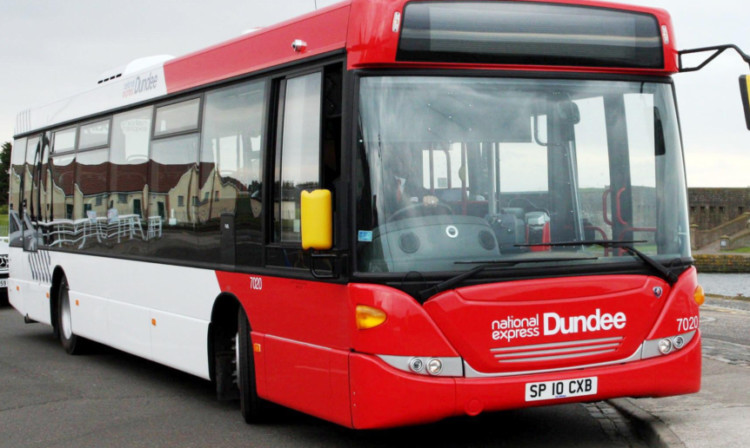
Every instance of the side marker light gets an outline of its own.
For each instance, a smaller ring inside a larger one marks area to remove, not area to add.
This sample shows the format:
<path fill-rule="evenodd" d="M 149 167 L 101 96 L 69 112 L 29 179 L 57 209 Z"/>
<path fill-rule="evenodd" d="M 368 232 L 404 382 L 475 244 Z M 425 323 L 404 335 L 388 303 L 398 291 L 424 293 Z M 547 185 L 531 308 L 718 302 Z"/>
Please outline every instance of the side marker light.
<path fill-rule="evenodd" d="M 386 313 L 380 309 L 364 305 L 357 305 L 356 307 L 355 318 L 357 329 L 368 329 L 376 327 L 382 324 L 386 321 L 387 317 Z"/>
<path fill-rule="evenodd" d="M 395 12 L 393 17 L 392 26 L 392 32 L 396 33 L 400 30 L 401 18 L 401 13 L 399 12 Z"/>
<path fill-rule="evenodd" d="M 694 293 L 694 299 L 697 305 L 700 306 L 704 304 L 705 300 L 705 294 L 703 288 L 699 284 L 696 289 Z"/>

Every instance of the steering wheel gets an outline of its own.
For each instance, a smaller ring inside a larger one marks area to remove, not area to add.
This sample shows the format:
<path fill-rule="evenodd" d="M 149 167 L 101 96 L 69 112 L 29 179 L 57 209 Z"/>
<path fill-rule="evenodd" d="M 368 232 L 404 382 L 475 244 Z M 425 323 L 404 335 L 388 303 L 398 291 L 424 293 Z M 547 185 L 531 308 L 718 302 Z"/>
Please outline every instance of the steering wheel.
<path fill-rule="evenodd" d="M 435 215 L 439 214 L 448 215 L 453 215 L 453 210 L 448 205 L 440 203 L 430 205 L 426 205 L 421 203 L 416 203 L 396 211 L 388 217 L 388 221 L 392 221 L 411 217 Z"/>

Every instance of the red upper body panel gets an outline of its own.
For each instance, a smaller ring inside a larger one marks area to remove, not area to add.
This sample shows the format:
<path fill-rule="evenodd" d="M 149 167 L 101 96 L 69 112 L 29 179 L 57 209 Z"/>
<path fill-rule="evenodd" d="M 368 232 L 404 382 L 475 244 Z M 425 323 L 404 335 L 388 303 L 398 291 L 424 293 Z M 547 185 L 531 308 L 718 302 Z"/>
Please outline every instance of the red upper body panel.
<path fill-rule="evenodd" d="M 384 67 L 463 68 L 538 71 L 572 71 L 596 73 L 614 73 L 667 75 L 678 71 L 677 53 L 671 19 L 665 10 L 597 1 L 585 1 L 545 0 L 544 3 L 554 3 L 618 9 L 651 14 L 658 20 L 660 28 L 668 39 L 664 40 L 664 69 L 649 69 L 520 65 L 396 62 L 396 54 L 400 33 L 393 30 L 394 13 L 403 13 L 407 0 L 350 0 L 312 13 L 173 60 L 164 65 L 168 92 L 173 93 L 224 80 L 272 67 L 295 62 L 312 56 L 347 50 L 348 69 Z M 301 51 L 296 51 L 291 44 L 296 40 L 302 40 L 307 46 Z M 535 2 L 540 0 L 524 0 Z"/>

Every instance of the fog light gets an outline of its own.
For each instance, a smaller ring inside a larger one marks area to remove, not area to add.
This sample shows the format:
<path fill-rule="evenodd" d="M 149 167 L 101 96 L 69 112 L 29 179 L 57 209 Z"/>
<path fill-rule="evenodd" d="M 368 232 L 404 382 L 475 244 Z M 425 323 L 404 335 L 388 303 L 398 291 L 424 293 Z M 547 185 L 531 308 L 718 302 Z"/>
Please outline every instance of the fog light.
<path fill-rule="evenodd" d="M 409 361 L 409 368 L 416 373 L 417 373 L 421 372 L 424 368 L 424 363 L 422 359 L 418 358 L 414 358 Z"/>
<path fill-rule="evenodd" d="M 683 337 L 681 336 L 677 336 L 671 341 L 673 342 L 673 346 L 677 349 L 681 349 L 685 344 L 685 341 Z"/>
<path fill-rule="evenodd" d="M 661 339 L 658 344 L 658 347 L 659 351 L 663 354 L 668 354 L 672 349 L 672 344 L 671 340 L 667 339 Z"/>
<path fill-rule="evenodd" d="M 441 372 L 443 367 L 442 363 L 443 362 L 438 359 L 431 359 L 428 363 L 427 368 L 428 372 L 432 375 L 437 375 Z"/>

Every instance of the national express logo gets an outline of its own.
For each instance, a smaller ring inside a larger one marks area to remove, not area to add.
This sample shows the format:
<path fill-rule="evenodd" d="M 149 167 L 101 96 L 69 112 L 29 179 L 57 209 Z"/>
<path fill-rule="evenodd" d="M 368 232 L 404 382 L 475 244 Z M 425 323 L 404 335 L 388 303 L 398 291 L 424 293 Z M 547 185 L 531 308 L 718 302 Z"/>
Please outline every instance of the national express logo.
<path fill-rule="evenodd" d="M 123 89 L 123 98 L 128 98 L 157 88 L 159 79 L 157 74 L 151 72 L 146 75 L 140 75 L 137 77 L 126 82 Z"/>
<path fill-rule="evenodd" d="M 552 336 L 558 334 L 571 334 L 602 331 L 608 331 L 614 329 L 625 329 L 627 316 L 622 312 L 617 312 L 613 314 L 607 313 L 602 314 L 599 308 L 593 314 L 563 317 L 554 312 L 544 313 L 540 319 L 539 314 L 529 317 L 517 318 L 513 316 L 509 316 L 503 319 L 491 321 L 491 336 L 494 341 L 503 340 L 509 342 L 519 338 L 527 338 L 541 336 Z"/>

